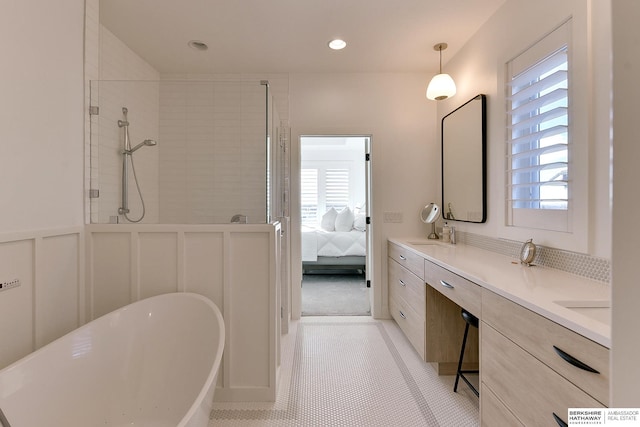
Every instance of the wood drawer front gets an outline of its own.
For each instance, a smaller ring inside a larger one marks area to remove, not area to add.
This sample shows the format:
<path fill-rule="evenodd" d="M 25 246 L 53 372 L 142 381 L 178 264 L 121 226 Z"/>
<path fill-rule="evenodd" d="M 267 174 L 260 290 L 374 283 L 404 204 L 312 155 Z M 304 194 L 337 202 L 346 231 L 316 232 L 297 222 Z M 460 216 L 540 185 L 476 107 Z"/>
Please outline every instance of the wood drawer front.
<path fill-rule="evenodd" d="M 523 427 L 523 425 L 495 395 L 485 383 L 482 383 L 480 393 L 482 397 L 480 400 L 481 410 L 480 408 L 481 424 L 482 427 L 509 426 L 514 427 Z"/>
<path fill-rule="evenodd" d="M 389 304 L 390 313 L 402 330 L 413 346 L 417 351 L 423 360 L 425 356 L 425 323 L 424 318 L 419 316 L 401 300 L 400 301 L 390 297 Z"/>
<path fill-rule="evenodd" d="M 425 285 L 424 281 L 415 275 L 392 259 L 389 259 L 388 266 L 388 279 L 390 295 L 396 299 L 402 299 L 411 306 L 414 311 L 423 318 L 425 317 L 426 304 L 425 301 Z"/>
<path fill-rule="evenodd" d="M 482 294 L 482 320 L 490 325 L 560 374 L 605 405 L 609 403 L 609 350 L 602 346 L 542 316 L 484 288 Z M 596 370 L 600 372 L 599 374 L 586 371 L 569 364 L 556 353 L 554 346 L 558 348 Z"/>
<path fill-rule="evenodd" d="M 424 258 L 396 244 L 389 242 L 388 245 L 388 256 L 410 271 L 421 279 L 424 279 Z"/>
<path fill-rule="evenodd" d="M 481 318 L 481 287 L 470 281 L 456 274 L 429 261 L 425 260 L 424 264 L 425 272 L 425 282 L 461 307 L 465 309 L 477 317 Z"/>
<path fill-rule="evenodd" d="M 568 408 L 590 408 L 603 407 L 600 403 L 488 325 L 482 321 L 481 326 L 482 345 L 481 360 L 482 380 L 523 424 L 529 426 L 556 426 L 553 416 L 555 412 L 566 424 Z"/>

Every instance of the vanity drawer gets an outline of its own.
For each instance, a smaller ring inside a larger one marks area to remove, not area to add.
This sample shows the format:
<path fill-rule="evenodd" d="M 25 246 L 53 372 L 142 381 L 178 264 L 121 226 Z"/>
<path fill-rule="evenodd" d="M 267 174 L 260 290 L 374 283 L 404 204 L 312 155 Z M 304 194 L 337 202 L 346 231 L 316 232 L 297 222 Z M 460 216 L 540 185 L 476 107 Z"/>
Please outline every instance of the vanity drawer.
<path fill-rule="evenodd" d="M 429 261 L 424 260 L 425 278 L 426 283 L 451 300 L 480 319 L 481 307 L 481 287 L 466 279 L 456 274 Z"/>
<path fill-rule="evenodd" d="M 497 331 L 483 322 L 481 326 L 482 344 L 481 360 L 482 380 L 522 423 L 528 426 L 546 426 L 557 425 L 554 419 L 554 413 L 566 423 L 568 408 L 591 408 L 602 407 L 601 403 L 597 401 Z"/>
<path fill-rule="evenodd" d="M 544 363 L 605 405 L 609 403 L 609 350 L 602 346 L 542 316 L 488 290 L 482 289 L 482 320 L 496 329 Z M 599 372 L 595 373 L 581 369 L 569 363 L 558 354 L 555 347 Z"/>
<path fill-rule="evenodd" d="M 423 280 L 415 275 L 392 259 L 388 261 L 388 278 L 390 297 L 397 299 L 403 299 L 419 315 L 424 318 L 425 316 L 425 284 Z"/>
<path fill-rule="evenodd" d="M 392 316 L 423 360 L 425 356 L 425 320 L 416 313 L 403 301 L 390 298 L 389 303 L 389 309 Z"/>
<path fill-rule="evenodd" d="M 410 271 L 421 279 L 424 279 L 424 258 L 396 244 L 389 242 L 388 245 L 388 256 Z"/>
<path fill-rule="evenodd" d="M 508 426 L 515 427 L 522 427 L 523 425 L 495 395 L 485 383 L 482 383 L 480 392 L 482 396 L 481 403 L 481 426 L 484 427 Z"/>

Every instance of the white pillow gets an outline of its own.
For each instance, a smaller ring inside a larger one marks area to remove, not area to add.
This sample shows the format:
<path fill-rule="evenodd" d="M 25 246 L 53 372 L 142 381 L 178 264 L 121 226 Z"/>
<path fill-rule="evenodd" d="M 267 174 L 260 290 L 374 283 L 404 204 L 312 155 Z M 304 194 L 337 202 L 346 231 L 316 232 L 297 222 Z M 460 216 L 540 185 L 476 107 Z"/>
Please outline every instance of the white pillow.
<path fill-rule="evenodd" d="M 353 228 L 359 231 L 366 231 L 366 217 L 365 213 L 359 213 L 355 216 Z"/>
<path fill-rule="evenodd" d="M 325 213 L 322 217 L 320 226 L 322 230 L 329 231 L 335 231 L 335 221 L 338 214 L 336 210 L 333 207 Z"/>
<path fill-rule="evenodd" d="M 349 207 L 345 207 L 343 210 L 338 213 L 335 222 L 335 231 L 342 232 L 347 232 L 352 230 L 354 221 L 354 215 Z"/>

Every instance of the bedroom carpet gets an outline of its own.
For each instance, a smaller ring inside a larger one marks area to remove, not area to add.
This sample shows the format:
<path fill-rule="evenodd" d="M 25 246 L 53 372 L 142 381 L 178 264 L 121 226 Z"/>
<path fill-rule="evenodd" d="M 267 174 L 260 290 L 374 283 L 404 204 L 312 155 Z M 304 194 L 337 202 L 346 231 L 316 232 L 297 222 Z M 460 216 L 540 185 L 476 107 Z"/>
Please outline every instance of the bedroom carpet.
<path fill-rule="evenodd" d="M 371 314 L 370 305 L 369 288 L 367 288 L 364 276 L 360 274 L 304 274 L 302 285 L 302 316 L 311 316 L 346 315 L 366 316 Z"/>
<path fill-rule="evenodd" d="M 375 320 L 369 317 L 327 316 L 323 317 L 307 317 L 291 323 L 289 334 L 282 337 L 282 362 L 276 402 L 252 403 L 214 403 L 209 427 L 264 427 L 271 426 L 294 427 L 308 426 L 365 427 L 477 427 L 479 423 L 478 398 L 465 386 L 460 387 L 458 393 L 452 392 L 454 376 L 439 376 L 434 368 L 422 360 L 393 320 Z"/>

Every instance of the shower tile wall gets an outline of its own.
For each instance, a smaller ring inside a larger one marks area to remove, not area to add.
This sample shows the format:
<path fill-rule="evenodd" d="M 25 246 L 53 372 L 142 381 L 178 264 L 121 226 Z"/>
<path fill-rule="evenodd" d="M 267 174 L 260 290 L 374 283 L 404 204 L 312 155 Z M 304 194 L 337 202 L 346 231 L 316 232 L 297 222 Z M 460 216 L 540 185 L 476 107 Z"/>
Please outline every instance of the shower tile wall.
<path fill-rule="evenodd" d="M 265 88 L 257 80 L 252 82 L 230 81 L 221 82 L 203 81 L 162 81 L 160 87 L 160 138 L 162 145 L 160 152 L 160 223 L 228 223 L 235 214 L 246 215 L 249 223 L 264 223 L 266 219 L 266 205 Z"/>

